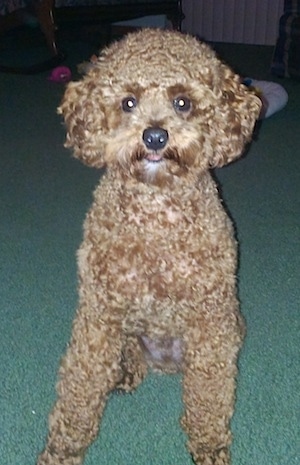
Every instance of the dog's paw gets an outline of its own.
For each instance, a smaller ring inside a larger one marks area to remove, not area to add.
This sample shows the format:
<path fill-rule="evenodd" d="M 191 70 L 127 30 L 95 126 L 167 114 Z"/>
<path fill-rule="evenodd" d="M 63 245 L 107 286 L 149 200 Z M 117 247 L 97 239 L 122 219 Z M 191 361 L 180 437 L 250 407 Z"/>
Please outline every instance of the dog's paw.
<path fill-rule="evenodd" d="M 202 448 L 193 453 L 193 460 L 196 465 L 230 465 L 230 454 L 228 448 L 224 447 L 223 448 L 217 449 Z"/>
<path fill-rule="evenodd" d="M 60 453 L 59 455 L 52 453 L 47 448 L 39 457 L 37 463 L 37 465 L 81 465 L 83 461 L 83 455 L 80 454 L 76 456 L 62 456 Z"/>
<path fill-rule="evenodd" d="M 121 379 L 116 386 L 115 390 L 119 393 L 126 392 L 131 392 L 136 389 L 136 387 L 140 384 L 141 380 L 137 373 L 132 373 L 125 371 Z"/>

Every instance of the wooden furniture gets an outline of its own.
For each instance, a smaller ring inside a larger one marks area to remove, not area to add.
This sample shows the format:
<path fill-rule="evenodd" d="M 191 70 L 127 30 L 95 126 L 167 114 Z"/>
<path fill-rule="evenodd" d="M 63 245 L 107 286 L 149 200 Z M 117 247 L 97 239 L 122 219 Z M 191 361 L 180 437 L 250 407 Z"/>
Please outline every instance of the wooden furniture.
<path fill-rule="evenodd" d="M 0 71 L 6 72 L 23 73 L 30 74 L 53 68 L 64 60 L 64 56 L 60 51 L 57 43 L 56 30 L 56 25 L 63 19 L 64 21 L 69 20 L 92 21 L 98 24 L 108 25 L 118 21 L 129 20 L 151 15 L 166 15 L 175 29 L 181 30 L 181 23 L 184 17 L 182 10 L 182 0 L 0 0 L 0 31 L 1 29 L 1 19 L 12 16 L 21 9 L 29 7 L 37 19 L 41 29 L 45 37 L 48 48 L 50 52 L 50 58 L 44 62 L 24 68 L 16 68 L 0 65 Z"/>
<path fill-rule="evenodd" d="M 32 74 L 53 68 L 63 61 L 63 55 L 59 52 L 56 44 L 55 27 L 53 16 L 53 12 L 54 0 L 0 0 L 0 41 L 1 39 L 1 34 L 5 33 L 7 30 L 12 29 L 24 24 L 26 15 L 30 14 L 36 17 L 46 40 L 50 54 L 50 58 L 40 63 L 26 66 L 10 66 L 0 63 L 0 72 L 4 72 L 22 74 Z"/>
<path fill-rule="evenodd" d="M 275 48 L 271 65 L 271 73 L 279 77 L 289 77 L 297 79 L 300 79 L 300 0 L 284 0 L 284 11 L 279 22 L 279 33 Z"/>
<path fill-rule="evenodd" d="M 18 18 L 21 17 L 18 13 L 29 9 L 36 17 L 39 23 L 41 29 L 45 37 L 50 54 L 50 58 L 43 62 L 35 65 L 20 68 L 2 65 L 0 63 L 0 72 L 6 72 L 31 74 L 53 68 L 58 65 L 64 60 L 64 56 L 60 51 L 57 43 L 56 32 L 56 24 L 62 23 L 67 20 L 73 21 L 78 20 L 82 22 L 92 21 L 98 24 L 109 25 L 115 22 L 139 18 L 143 16 L 156 15 L 165 15 L 170 21 L 174 29 L 181 30 L 181 23 L 184 17 L 182 10 L 182 0 L 0 0 L 0 32 L 4 32 L 7 27 L 3 26 L 5 24 L 12 27 L 18 25 Z"/>
<path fill-rule="evenodd" d="M 174 29 L 181 30 L 181 23 L 184 17 L 182 10 L 182 0 L 95 0 L 87 2 L 86 0 L 42 0 L 36 4 L 36 9 L 41 26 L 46 38 L 51 54 L 55 57 L 59 52 L 55 34 L 55 23 L 60 21 L 61 17 L 68 20 L 75 20 L 79 18 L 83 21 L 88 21 L 92 20 L 99 23 L 108 24 L 115 22 L 134 19 L 151 15 L 165 15 L 170 21 Z"/>

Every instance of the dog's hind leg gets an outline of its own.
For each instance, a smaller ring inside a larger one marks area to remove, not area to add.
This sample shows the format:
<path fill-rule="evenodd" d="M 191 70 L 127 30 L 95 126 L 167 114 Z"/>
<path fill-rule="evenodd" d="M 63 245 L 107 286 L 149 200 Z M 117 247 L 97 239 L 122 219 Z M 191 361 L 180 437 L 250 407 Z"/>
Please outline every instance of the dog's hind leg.
<path fill-rule="evenodd" d="M 97 435 L 99 422 L 109 393 L 114 389 L 122 374 L 120 366 L 121 359 L 122 335 L 116 324 L 112 325 L 91 315 L 85 308 L 81 308 L 74 322 L 72 337 L 66 355 L 62 361 L 59 373 L 60 377 L 57 387 L 58 399 L 50 416 L 48 441 L 45 449 L 38 459 L 38 465 L 78 465 L 82 463 L 85 451 Z"/>
<path fill-rule="evenodd" d="M 122 351 L 121 366 L 123 375 L 120 381 L 117 385 L 117 389 L 123 390 L 129 392 L 135 389 L 142 381 L 147 373 L 148 367 L 144 355 L 142 348 L 137 337 L 132 335 L 126 337 L 124 345 Z"/>

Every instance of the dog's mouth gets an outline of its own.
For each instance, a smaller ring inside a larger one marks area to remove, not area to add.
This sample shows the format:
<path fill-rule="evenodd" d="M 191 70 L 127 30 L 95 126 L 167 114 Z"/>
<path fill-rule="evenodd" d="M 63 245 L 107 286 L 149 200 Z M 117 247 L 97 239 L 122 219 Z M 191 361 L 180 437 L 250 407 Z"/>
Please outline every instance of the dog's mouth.
<path fill-rule="evenodd" d="M 151 150 L 147 151 L 147 150 L 142 149 L 137 151 L 136 151 L 134 155 L 134 159 L 138 162 L 146 162 L 150 164 L 157 165 L 158 165 L 166 159 L 166 155 L 165 151 L 161 150 L 159 151 Z"/>
<path fill-rule="evenodd" d="M 180 164 L 180 159 L 178 154 L 177 151 L 172 150 L 169 148 L 170 149 L 162 150 L 151 150 L 153 151 L 138 150 L 135 155 L 136 160 L 139 161 L 146 161 L 154 164 L 158 164 L 163 161 L 170 160 Z"/>
<path fill-rule="evenodd" d="M 147 150 L 143 147 L 139 147 L 136 151 L 133 152 L 131 158 L 126 160 L 132 163 L 123 166 L 126 166 L 130 175 L 135 177 L 142 182 L 147 182 L 153 184 L 162 185 L 167 182 L 172 182 L 173 177 L 181 177 L 187 173 L 189 164 L 184 162 L 184 158 L 181 160 L 180 152 L 176 149 L 168 147 L 163 150 Z"/>
<path fill-rule="evenodd" d="M 148 161 L 149 162 L 154 163 L 158 163 L 162 161 L 163 159 L 164 158 L 162 153 L 156 152 L 150 152 L 146 154 L 145 153 L 144 159 Z"/>

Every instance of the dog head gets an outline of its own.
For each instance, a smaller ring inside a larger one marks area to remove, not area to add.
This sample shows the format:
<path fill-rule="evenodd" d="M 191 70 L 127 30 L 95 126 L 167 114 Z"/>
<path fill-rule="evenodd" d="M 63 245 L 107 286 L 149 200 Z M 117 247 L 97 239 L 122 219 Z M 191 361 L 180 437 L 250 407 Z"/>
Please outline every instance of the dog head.
<path fill-rule="evenodd" d="M 74 155 L 90 166 L 119 170 L 126 177 L 134 177 L 144 182 L 162 183 L 175 177 L 187 176 L 191 172 L 196 173 L 226 164 L 238 157 L 251 137 L 255 122 L 259 115 L 261 101 L 240 82 L 240 77 L 219 59 L 210 47 L 189 36 L 177 32 L 146 29 L 129 35 L 105 49 L 100 55 L 95 65 L 81 81 L 69 84 L 59 110 L 64 116 L 67 129 L 66 147 L 73 147 Z"/>

